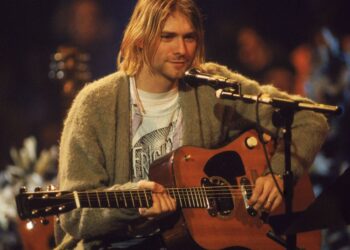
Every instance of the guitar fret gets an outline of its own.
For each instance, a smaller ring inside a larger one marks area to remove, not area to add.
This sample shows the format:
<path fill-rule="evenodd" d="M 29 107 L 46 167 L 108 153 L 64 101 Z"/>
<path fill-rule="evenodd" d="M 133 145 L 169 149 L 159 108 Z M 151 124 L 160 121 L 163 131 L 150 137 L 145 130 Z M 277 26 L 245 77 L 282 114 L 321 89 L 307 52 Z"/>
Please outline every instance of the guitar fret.
<path fill-rule="evenodd" d="M 188 192 L 186 188 L 184 188 L 184 195 L 186 206 L 187 207 L 189 208 L 190 207 L 190 203 L 188 195 Z"/>
<path fill-rule="evenodd" d="M 176 190 L 174 189 L 169 189 L 169 192 L 171 192 L 171 197 L 175 199 L 178 204 L 179 199 L 176 195 Z"/>
<path fill-rule="evenodd" d="M 200 207 L 205 208 L 206 207 L 205 196 L 204 198 L 203 188 L 200 187 L 199 190 L 200 190 L 200 194 L 202 206 Z"/>
<path fill-rule="evenodd" d="M 188 193 L 188 189 L 186 187 L 185 191 L 186 189 L 186 194 L 188 201 L 188 206 L 189 208 L 192 207 L 190 197 Z"/>
<path fill-rule="evenodd" d="M 195 207 L 195 201 L 192 193 L 193 189 L 191 188 L 189 188 L 190 195 L 192 202 L 192 207 Z"/>
<path fill-rule="evenodd" d="M 113 192 L 114 194 L 115 199 L 118 209 L 120 206 L 118 201 L 117 192 Z"/>
<path fill-rule="evenodd" d="M 149 191 L 147 193 L 146 199 L 147 198 L 150 203 L 150 208 L 153 204 L 152 193 L 153 192 Z"/>
<path fill-rule="evenodd" d="M 186 198 L 185 193 L 185 189 L 183 188 L 181 188 L 181 197 L 183 200 L 184 206 L 183 207 L 187 208 L 188 207 Z"/>
<path fill-rule="evenodd" d="M 109 193 L 105 192 L 106 199 L 107 201 L 108 207 L 111 207 L 109 199 L 108 194 Z"/>
<path fill-rule="evenodd" d="M 201 191 L 199 186 L 197 189 L 198 194 L 199 206 L 201 209 L 203 207 L 201 195 Z"/>
<path fill-rule="evenodd" d="M 173 198 L 175 198 L 173 192 L 172 194 L 172 190 L 170 189 L 168 190 L 166 190 L 169 196 Z"/>
<path fill-rule="evenodd" d="M 100 192 L 100 195 L 101 205 L 103 208 L 106 207 L 110 207 L 109 201 L 108 198 L 107 192 Z"/>
<path fill-rule="evenodd" d="M 171 189 L 167 190 L 167 191 L 171 197 L 177 201 L 179 200 L 177 199 L 176 196 L 175 190 Z M 180 206 L 181 208 L 181 205 Z"/>
<path fill-rule="evenodd" d="M 121 192 L 123 196 L 125 207 L 126 209 L 128 206 L 127 201 L 125 195 L 125 194 L 122 190 Z"/>
<path fill-rule="evenodd" d="M 93 197 L 96 195 L 95 192 L 85 192 L 85 194 L 87 197 L 88 204 L 84 204 L 83 206 L 87 206 L 92 208 L 99 207 L 97 203 L 95 198 Z"/>
<path fill-rule="evenodd" d="M 132 207 L 135 207 L 135 204 L 133 196 L 133 191 L 129 191 L 131 198 L 132 203 Z"/>
<path fill-rule="evenodd" d="M 206 207 L 205 204 L 205 199 L 203 191 L 203 188 L 199 187 L 200 194 L 201 200 L 201 206 L 202 208 Z"/>
<path fill-rule="evenodd" d="M 208 198 L 205 187 L 203 187 L 203 191 L 205 199 L 206 207 L 207 208 L 211 207 L 209 205 L 209 203 Z"/>
<path fill-rule="evenodd" d="M 85 192 L 86 198 L 87 196 L 88 206 L 91 207 L 92 207 L 91 203 L 90 198 L 87 192 Z"/>
<path fill-rule="evenodd" d="M 185 207 L 189 207 L 187 196 L 187 193 L 185 188 L 182 189 L 183 200 L 184 198 Z"/>
<path fill-rule="evenodd" d="M 80 207 L 87 207 L 88 205 L 89 204 L 85 204 L 84 194 L 86 193 L 83 192 L 77 192 L 78 200 L 79 198 Z"/>
<path fill-rule="evenodd" d="M 178 199 L 180 203 L 180 207 L 184 207 L 182 201 L 179 191 L 178 187 L 176 190 L 178 194 Z"/>
<path fill-rule="evenodd" d="M 202 208 L 203 206 L 201 194 L 201 192 L 200 188 L 197 188 L 198 192 L 199 202 L 200 207 Z"/>
<path fill-rule="evenodd" d="M 192 200 L 191 191 L 189 188 L 186 188 L 187 197 L 189 202 L 189 207 L 193 208 L 191 207 L 193 207 L 191 200 Z"/>
<path fill-rule="evenodd" d="M 194 207 L 198 207 L 198 204 L 196 200 L 196 195 L 195 188 L 192 188 L 193 198 Z"/>
<path fill-rule="evenodd" d="M 117 207 L 117 205 L 115 201 L 113 191 L 108 191 L 106 192 L 108 207 L 115 208 Z"/>
<path fill-rule="evenodd" d="M 147 208 L 151 207 L 150 206 L 147 195 L 146 190 L 143 190 L 144 194 L 144 195 L 146 199 Z"/>
<path fill-rule="evenodd" d="M 99 193 L 96 191 L 97 200 L 99 205 L 100 208 L 101 206 L 101 201 L 100 203 Z"/>
<path fill-rule="evenodd" d="M 138 196 L 139 203 L 139 207 L 143 207 L 142 200 L 140 196 L 140 191 L 136 191 Z"/>
<path fill-rule="evenodd" d="M 197 194 L 197 190 L 195 187 L 193 190 L 195 196 L 196 206 L 197 207 L 199 207 L 198 199 Z"/>

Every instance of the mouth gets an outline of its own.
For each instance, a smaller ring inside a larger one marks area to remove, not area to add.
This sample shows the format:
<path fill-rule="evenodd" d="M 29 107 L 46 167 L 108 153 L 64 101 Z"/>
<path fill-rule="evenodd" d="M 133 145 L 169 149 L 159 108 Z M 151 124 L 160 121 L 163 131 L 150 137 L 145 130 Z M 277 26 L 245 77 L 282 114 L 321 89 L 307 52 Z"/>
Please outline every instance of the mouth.
<path fill-rule="evenodd" d="M 171 60 L 170 63 L 179 64 L 184 64 L 187 62 L 184 60 Z"/>
<path fill-rule="evenodd" d="M 181 68 L 186 66 L 187 65 L 187 61 L 182 61 L 184 60 L 178 61 L 179 60 L 173 61 L 175 60 L 169 62 L 171 63 L 171 64 L 178 68 Z"/>

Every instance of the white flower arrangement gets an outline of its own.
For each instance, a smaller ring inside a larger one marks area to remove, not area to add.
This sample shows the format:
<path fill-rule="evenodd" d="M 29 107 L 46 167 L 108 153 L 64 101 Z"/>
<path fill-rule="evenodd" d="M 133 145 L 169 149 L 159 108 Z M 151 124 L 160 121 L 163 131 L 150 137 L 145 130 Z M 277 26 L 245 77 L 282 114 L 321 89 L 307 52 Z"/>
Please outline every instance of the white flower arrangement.
<path fill-rule="evenodd" d="M 37 140 L 33 135 L 23 140 L 23 147 L 19 149 L 12 147 L 10 150 L 10 155 L 14 165 L 7 166 L 4 171 L 0 172 L 0 229 L 7 230 L 11 221 L 15 221 L 17 217 L 17 213 L 15 200 L 15 196 L 24 185 L 28 190 L 32 190 L 36 187 L 40 187 L 44 185 L 55 184 L 55 181 L 58 151 L 57 146 L 53 146 L 49 149 L 45 149 L 40 152 L 39 157 L 37 157 Z"/>

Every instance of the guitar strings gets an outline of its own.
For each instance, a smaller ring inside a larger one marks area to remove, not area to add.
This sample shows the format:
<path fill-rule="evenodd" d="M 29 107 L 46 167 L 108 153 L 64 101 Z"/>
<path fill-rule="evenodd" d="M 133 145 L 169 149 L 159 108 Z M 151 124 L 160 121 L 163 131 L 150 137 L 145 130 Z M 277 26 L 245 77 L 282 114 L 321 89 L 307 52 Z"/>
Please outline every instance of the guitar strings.
<path fill-rule="evenodd" d="M 225 196 L 216 197 L 218 196 L 196 197 L 198 198 L 188 196 L 186 197 L 181 197 L 177 201 L 182 204 L 180 207 L 187 208 L 208 208 L 208 199 L 213 199 L 218 198 L 223 199 L 240 200 L 244 198 L 239 196 L 237 197 L 232 197 L 232 195 L 226 193 Z M 45 206 L 53 209 L 58 208 L 65 206 L 75 206 L 75 202 L 74 195 L 70 194 L 65 194 L 63 199 L 70 199 L 69 201 L 61 203 L 57 205 L 49 206 Z M 96 197 L 90 197 L 89 199 L 80 197 L 80 202 L 85 202 L 89 201 L 89 204 L 95 205 L 97 206 L 89 206 L 93 208 L 99 207 L 103 207 L 108 208 L 107 206 L 103 205 L 101 206 L 100 202 L 102 197 L 98 198 L 96 194 Z M 125 203 L 119 201 L 122 206 L 117 206 L 121 208 L 134 207 L 130 204 L 131 196 L 124 196 L 128 201 Z M 136 207 L 148 207 L 141 204 L 147 204 L 147 197 L 141 197 L 141 202 L 138 198 L 137 203 L 140 205 Z M 61 197 L 49 197 L 45 200 L 57 200 L 62 199 L 62 195 Z M 37 197 L 31 198 L 37 200 L 43 198 Z M 116 206 L 109 206 L 110 208 L 114 208 Z M 44 211 L 45 208 L 37 210 Z M 115 205 L 118 203 L 114 201 Z M 185 206 L 182 206 L 183 202 Z M 107 203 L 105 202 L 105 200 L 103 204 Z M 64 210 L 66 208 L 63 208 L 63 212 Z M 95 202 L 100 201 L 97 203 Z M 99 204 L 99 206 L 96 205 Z"/>
<path fill-rule="evenodd" d="M 220 199 L 236 201 L 241 200 L 247 195 L 243 190 L 235 188 L 239 186 L 213 186 L 215 187 L 177 188 L 166 188 L 169 195 L 174 198 L 182 208 L 208 208 L 211 199 Z M 88 207 L 108 207 L 112 208 L 145 207 L 149 207 L 153 202 L 150 198 L 152 191 L 148 190 L 111 191 L 102 192 L 94 192 L 88 191 L 78 192 L 79 200 L 82 203 L 88 204 Z M 55 200 L 70 199 L 69 201 L 51 206 L 46 206 L 52 209 L 59 208 L 63 206 L 75 206 L 75 201 L 73 193 L 65 194 L 59 196 L 44 198 L 47 200 Z M 42 197 L 38 197 L 36 192 L 35 195 L 30 199 L 43 199 Z M 115 194 L 114 198 L 107 195 L 109 194 Z M 253 187 L 253 185 L 246 185 L 243 187 Z M 245 192 L 250 192 L 253 190 L 249 190 Z M 103 192 L 104 196 L 100 196 Z M 87 197 L 82 197 L 83 194 Z M 119 198 L 115 195 L 119 195 Z M 130 204 L 131 200 L 133 204 Z M 45 209 L 40 210 L 44 211 Z"/>
<path fill-rule="evenodd" d="M 231 186 L 196 187 L 186 188 L 183 187 L 179 188 L 168 188 L 166 189 L 169 195 L 179 202 L 180 207 L 185 207 L 208 208 L 208 203 L 213 199 L 236 200 L 242 200 L 247 194 L 246 192 L 251 192 L 252 190 L 245 191 L 237 188 L 242 186 L 233 185 Z M 108 207 L 112 208 L 117 207 L 121 208 L 134 207 L 149 207 L 153 202 L 150 198 L 151 190 L 143 190 L 115 191 L 112 190 L 103 192 L 99 191 L 94 192 L 88 191 L 78 192 L 79 200 L 82 203 L 88 204 L 88 207 Z M 65 194 L 59 196 L 44 198 L 47 200 L 55 200 L 70 199 L 70 201 L 51 206 L 51 209 L 59 208 L 63 206 L 75 206 L 75 201 L 73 193 Z M 34 193 L 34 196 L 30 199 L 43 199 L 42 197 L 38 197 L 38 193 Z M 244 185 L 245 188 L 254 187 L 253 185 Z M 113 198 L 107 194 L 114 194 Z M 82 197 L 83 194 L 87 197 Z M 130 204 L 131 200 L 133 204 Z"/>
<path fill-rule="evenodd" d="M 222 192 L 218 192 L 215 190 L 207 190 L 203 192 L 198 193 L 198 190 L 194 191 L 188 191 L 191 189 L 181 188 L 174 188 L 171 190 L 177 190 L 177 192 L 172 194 L 168 192 L 170 196 L 180 201 L 186 201 L 188 200 L 194 202 L 198 200 L 213 199 L 243 199 L 244 193 L 240 190 L 235 190 L 235 192 L 230 191 L 229 189 L 225 189 L 221 187 L 224 190 L 219 190 Z M 116 197 L 108 197 L 108 195 L 102 196 L 96 193 L 82 192 L 77 193 L 80 194 L 89 194 L 87 198 L 79 196 L 79 200 L 82 202 L 96 203 L 97 202 L 104 202 L 107 200 L 118 200 L 123 206 L 123 201 L 120 199 L 127 199 L 129 203 L 132 199 L 133 200 L 139 203 L 145 202 L 149 201 L 142 190 L 142 195 L 136 193 L 139 192 L 140 194 L 140 190 L 133 190 L 132 193 L 123 191 L 124 193 L 122 196 Z M 46 197 L 45 200 L 56 200 L 69 199 L 73 200 L 65 203 L 61 203 L 60 205 L 63 205 L 75 202 L 73 194 L 66 194 L 56 197 Z M 36 196 L 30 199 L 41 200 L 44 198 Z M 152 192 L 150 190 L 146 190 L 146 195 L 150 196 Z M 117 193 L 121 193 L 117 195 L 121 195 L 122 191 L 117 191 Z M 107 193 L 112 193 L 116 191 L 108 191 Z"/>
<path fill-rule="evenodd" d="M 174 194 L 168 193 L 171 197 L 175 196 L 175 198 L 180 198 L 185 199 L 193 197 L 200 197 L 217 198 L 221 198 L 225 197 L 230 198 L 242 198 L 239 196 L 235 196 L 236 194 L 243 195 L 244 195 L 241 191 L 233 193 L 228 191 L 227 191 L 219 193 L 218 192 L 194 193 L 186 192 L 172 193 Z M 112 199 L 112 197 L 105 197 L 98 195 L 92 194 L 94 195 L 89 195 L 89 198 L 79 197 L 79 200 L 85 201 L 88 200 L 92 200 L 94 199 L 99 200 Z M 51 197 L 45 198 L 45 200 L 59 200 L 70 199 L 74 200 L 74 196 L 63 195 L 65 196 Z M 133 199 L 138 200 L 141 198 L 136 195 L 138 194 L 129 195 L 131 194 L 126 194 L 122 197 L 118 197 L 120 198 Z M 43 198 L 41 197 L 34 197 L 29 200 L 43 200 Z M 151 196 L 151 193 L 147 194 Z M 178 197 L 179 195 L 183 197 Z M 142 196 L 141 199 L 143 198 Z"/>
<path fill-rule="evenodd" d="M 202 187 L 193 187 L 169 188 L 165 188 L 170 195 L 171 192 L 179 194 L 189 194 L 201 192 L 208 194 L 208 193 L 212 194 L 213 193 L 220 195 L 220 194 L 242 194 L 243 191 L 238 187 L 243 187 L 248 192 L 253 190 L 249 188 L 254 188 L 254 185 L 245 185 L 243 186 L 234 185 L 230 186 L 224 186 Z M 103 194 L 108 195 L 106 194 L 116 193 L 116 195 L 130 197 L 135 195 L 137 196 L 141 195 L 142 197 L 145 193 L 149 195 L 153 192 L 150 190 L 110 190 L 106 191 L 95 191 L 97 192 L 89 191 L 79 191 L 78 194 L 84 194 L 90 197 L 98 196 L 99 198 Z M 70 193 L 68 194 L 64 194 L 56 197 L 62 199 L 71 197 L 74 194 Z M 38 192 L 36 193 L 27 193 L 27 195 L 33 195 L 32 199 L 36 198 L 43 199 L 37 196 L 41 194 Z M 59 194 L 59 191 L 54 193 Z M 223 191 L 223 193 L 217 191 Z M 52 198 L 57 198 L 55 197 L 49 197 Z M 45 195 L 46 193 L 42 193 Z M 44 198 L 47 199 L 48 197 Z"/>
<path fill-rule="evenodd" d="M 209 187 L 201 188 L 203 187 L 193 188 L 168 188 L 166 192 L 170 195 L 174 194 L 175 195 L 196 196 L 206 194 L 213 195 L 227 195 L 231 196 L 232 195 L 243 194 L 244 191 L 240 189 L 234 189 L 224 186 L 219 187 Z M 146 195 L 151 195 L 152 192 L 149 190 L 133 190 L 131 191 L 109 191 L 103 192 L 99 191 L 98 193 L 89 191 L 84 192 L 78 192 L 78 195 L 87 195 L 91 199 L 97 196 L 100 200 L 103 196 L 107 196 L 114 193 L 122 198 L 124 197 L 126 198 L 130 197 L 134 198 L 138 198 L 144 196 L 146 191 Z M 31 199 L 63 199 L 73 197 L 73 194 L 64 194 L 56 197 L 47 197 L 43 198 L 36 193 L 34 195 Z M 252 192 L 252 190 L 246 190 L 246 192 Z M 78 197 L 81 199 L 85 199 L 84 197 Z M 110 198 L 112 197 L 107 197 Z"/>

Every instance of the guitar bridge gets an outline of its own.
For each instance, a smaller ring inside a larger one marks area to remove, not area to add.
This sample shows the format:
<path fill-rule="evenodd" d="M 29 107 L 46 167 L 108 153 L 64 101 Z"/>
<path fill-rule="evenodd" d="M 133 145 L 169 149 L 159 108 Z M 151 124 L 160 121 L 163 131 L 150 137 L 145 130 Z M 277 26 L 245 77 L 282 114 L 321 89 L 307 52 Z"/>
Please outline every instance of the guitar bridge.
<path fill-rule="evenodd" d="M 205 190 L 207 199 L 208 207 L 208 212 L 210 216 L 214 217 L 218 216 L 225 217 L 231 214 L 231 213 L 234 208 L 234 203 L 232 195 L 230 190 L 230 186 L 226 180 L 218 176 L 214 176 L 209 178 L 202 178 L 201 183 Z"/>
<path fill-rule="evenodd" d="M 240 181 L 240 187 L 242 194 L 243 199 L 245 207 L 247 211 L 250 216 L 255 217 L 258 213 L 252 206 L 248 205 L 248 201 L 252 195 L 252 187 L 250 182 L 248 178 L 244 177 L 242 177 Z"/>

